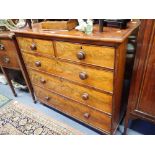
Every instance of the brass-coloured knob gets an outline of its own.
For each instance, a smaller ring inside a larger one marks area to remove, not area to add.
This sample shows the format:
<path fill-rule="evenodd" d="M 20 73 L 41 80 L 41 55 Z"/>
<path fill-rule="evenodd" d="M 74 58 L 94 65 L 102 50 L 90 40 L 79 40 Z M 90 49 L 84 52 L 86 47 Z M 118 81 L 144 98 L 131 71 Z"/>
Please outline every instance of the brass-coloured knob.
<path fill-rule="evenodd" d="M 77 53 L 77 57 L 80 61 L 81 60 L 85 59 L 85 53 L 82 51 L 81 51 Z"/>
<path fill-rule="evenodd" d="M 32 51 L 33 50 L 36 50 L 37 48 L 35 43 L 32 43 L 30 47 Z"/>
<path fill-rule="evenodd" d="M 87 73 L 83 72 L 82 72 L 78 74 L 80 75 L 79 76 L 81 80 L 84 80 L 88 78 L 88 77 Z"/>
<path fill-rule="evenodd" d="M 89 99 L 89 95 L 87 93 L 83 93 L 81 97 L 82 97 L 83 100 L 88 100 Z"/>
<path fill-rule="evenodd" d="M 0 44 L 0 50 L 5 50 L 5 48 L 3 44 Z"/>
<path fill-rule="evenodd" d="M 3 59 L 4 63 L 8 64 L 10 61 L 10 59 L 6 57 Z"/>
<path fill-rule="evenodd" d="M 82 115 L 86 118 L 89 118 L 90 116 L 90 114 L 88 113 L 84 113 L 84 115 Z"/>
<path fill-rule="evenodd" d="M 40 67 L 41 66 L 41 62 L 40 61 L 36 61 L 35 64 L 36 67 Z"/>
<path fill-rule="evenodd" d="M 50 99 L 50 97 L 46 96 L 45 99 L 47 101 L 51 100 Z"/>
<path fill-rule="evenodd" d="M 40 81 L 43 85 L 44 84 L 46 83 L 46 80 L 43 78 L 41 78 Z"/>

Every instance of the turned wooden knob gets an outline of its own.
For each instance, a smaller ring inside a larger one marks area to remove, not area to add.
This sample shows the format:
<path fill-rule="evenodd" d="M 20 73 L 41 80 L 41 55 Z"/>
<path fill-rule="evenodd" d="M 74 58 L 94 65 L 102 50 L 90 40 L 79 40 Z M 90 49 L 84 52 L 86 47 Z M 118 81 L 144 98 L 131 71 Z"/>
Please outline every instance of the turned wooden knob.
<path fill-rule="evenodd" d="M 30 47 L 32 51 L 33 50 L 36 50 L 37 48 L 35 43 L 32 43 Z"/>
<path fill-rule="evenodd" d="M 87 79 L 88 77 L 87 73 L 83 72 L 82 71 L 79 75 L 80 79 L 83 80 Z"/>
<path fill-rule="evenodd" d="M 0 50 L 4 50 L 5 48 L 3 44 L 0 44 Z"/>
<path fill-rule="evenodd" d="M 84 100 L 88 100 L 89 99 L 89 95 L 87 93 L 83 93 L 82 98 Z"/>
<path fill-rule="evenodd" d="M 41 77 L 40 82 L 43 84 L 47 83 L 46 82 L 46 80 L 42 78 Z"/>
<path fill-rule="evenodd" d="M 36 61 L 35 64 L 36 67 L 40 67 L 41 66 L 41 62 L 40 61 Z"/>
<path fill-rule="evenodd" d="M 90 116 L 90 114 L 88 113 L 84 113 L 84 115 L 82 115 L 86 118 L 89 118 Z"/>
<path fill-rule="evenodd" d="M 77 57 L 80 61 L 81 60 L 85 59 L 85 53 L 82 51 L 81 51 L 77 53 Z"/>
<path fill-rule="evenodd" d="M 51 98 L 47 96 L 45 98 L 46 102 L 47 101 Z"/>
<path fill-rule="evenodd" d="M 10 59 L 6 57 L 6 58 L 3 59 L 4 63 L 7 63 L 7 65 L 10 61 Z"/>

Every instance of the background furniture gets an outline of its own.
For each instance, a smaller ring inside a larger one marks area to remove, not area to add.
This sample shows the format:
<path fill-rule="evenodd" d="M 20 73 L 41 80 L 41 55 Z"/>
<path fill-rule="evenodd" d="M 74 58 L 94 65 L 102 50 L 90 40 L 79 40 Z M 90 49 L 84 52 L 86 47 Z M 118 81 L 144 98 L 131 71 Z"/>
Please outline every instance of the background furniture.
<path fill-rule="evenodd" d="M 120 119 L 120 115 L 121 95 L 124 75 L 124 71 L 126 52 L 127 39 L 134 29 L 138 27 L 139 23 L 134 23 L 130 22 L 127 29 L 122 30 L 115 28 L 104 27 L 105 32 L 101 33 L 98 32 L 99 27 L 98 25 L 94 26 L 94 31 L 92 35 L 87 35 L 81 32 L 75 30 L 67 31 L 44 31 L 40 28 L 40 24 L 33 25 L 32 30 L 28 28 L 18 31 L 14 31 L 19 45 L 20 51 L 18 52 L 18 56 L 23 58 L 33 86 L 35 94 L 38 100 L 45 104 L 46 104 L 91 126 L 107 134 L 114 134 L 118 126 Z"/>
<path fill-rule="evenodd" d="M 9 69 L 17 70 L 21 70 L 26 83 L 28 87 L 30 92 L 32 95 L 33 100 L 35 100 L 34 94 L 31 92 L 33 92 L 31 84 L 26 70 L 22 67 L 21 69 L 21 66 L 23 66 L 23 62 L 22 61 L 18 61 L 16 46 L 17 48 L 17 45 L 15 41 L 15 37 L 14 33 L 12 33 L 8 31 L 9 32 L 4 32 L 0 33 L 0 63 L 1 69 L 6 78 L 11 89 L 14 95 L 14 96 L 18 96 L 17 95 L 12 84 L 11 79 L 9 75 Z"/>
<path fill-rule="evenodd" d="M 142 20 L 138 36 L 137 46 L 137 50 L 134 65 L 130 91 L 128 103 L 128 107 L 125 120 L 125 127 L 124 132 L 126 135 L 129 118 L 130 119 L 134 119 L 138 118 L 147 120 L 153 122 L 155 122 L 155 20 Z"/>

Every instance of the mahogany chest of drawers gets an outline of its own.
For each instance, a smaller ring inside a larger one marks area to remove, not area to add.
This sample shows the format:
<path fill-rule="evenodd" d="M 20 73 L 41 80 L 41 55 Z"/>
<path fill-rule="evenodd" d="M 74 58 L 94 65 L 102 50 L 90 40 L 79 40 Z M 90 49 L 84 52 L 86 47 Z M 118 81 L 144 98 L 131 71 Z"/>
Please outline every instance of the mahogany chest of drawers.
<path fill-rule="evenodd" d="M 14 95 L 14 96 L 18 96 L 17 95 L 14 88 L 9 75 L 9 70 L 7 69 L 19 70 L 21 71 L 25 81 L 28 87 L 30 92 L 32 95 L 32 97 L 34 100 L 35 101 L 34 95 L 29 78 L 29 77 L 21 59 L 19 62 L 20 56 L 19 59 L 17 54 L 18 50 L 17 51 L 18 46 L 15 38 L 15 34 L 9 31 L 5 31 L 7 32 L 1 32 L 0 35 L 0 66 L 2 70 L 2 71 L 5 76 L 12 91 Z"/>
<path fill-rule="evenodd" d="M 114 134 L 119 123 L 120 116 L 121 94 L 123 81 L 126 49 L 127 38 L 131 33 L 139 24 L 137 23 L 130 23 L 128 28 L 124 30 L 120 30 L 115 28 L 105 28 L 105 32 L 101 33 L 98 32 L 98 26 L 94 26 L 94 31 L 92 35 L 87 35 L 81 32 L 75 30 L 67 31 L 42 31 L 39 24 L 33 25 L 33 29 L 31 30 L 27 28 L 23 30 L 14 31 L 20 48 L 19 56 L 20 54 L 23 59 L 30 77 L 37 99 L 43 103 L 48 105 L 93 127 L 101 131 L 106 134 Z"/>
<path fill-rule="evenodd" d="M 16 69 L 20 69 L 20 68 L 19 64 L 17 60 L 16 49 L 13 39 L 14 34 L 12 33 L 4 33 L 0 34 L 0 66 L 2 66 L 8 68 Z"/>

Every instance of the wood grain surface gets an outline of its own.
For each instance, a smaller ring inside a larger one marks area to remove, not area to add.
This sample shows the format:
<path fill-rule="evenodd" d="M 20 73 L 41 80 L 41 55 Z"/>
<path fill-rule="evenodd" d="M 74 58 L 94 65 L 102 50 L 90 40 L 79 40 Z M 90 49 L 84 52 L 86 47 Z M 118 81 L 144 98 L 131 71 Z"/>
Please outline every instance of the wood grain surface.
<path fill-rule="evenodd" d="M 27 53 L 23 53 L 23 55 L 25 62 L 27 66 L 38 70 L 43 71 L 63 77 L 69 80 L 72 80 L 85 85 L 89 85 L 109 92 L 113 92 L 113 72 L 109 71 L 99 70 L 94 69 L 89 67 L 78 65 L 73 64 L 65 62 L 62 62 L 56 59 L 49 59 L 44 57 L 36 56 Z M 85 73 L 88 75 L 88 78 L 84 80 L 81 80 L 79 76 L 80 72 Z M 41 65 L 40 67 L 36 67 L 35 63 L 40 61 Z"/>
<path fill-rule="evenodd" d="M 17 38 L 19 46 L 21 50 L 22 51 L 26 51 L 32 53 L 39 53 L 51 56 L 54 56 L 54 52 L 53 45 L 52 41 L 41 40 L 39 39 L 25 38 L 19 37 Z M 34 50 L 31 49 L 31 46 L 34 44 L 36 47 L 36 49 Z"/>
<path fill-rule="evenodd" d="M 0 50 L 0 65 L 7 68 L 20 69 L 18 62 L 16 53 L 16 49 L 13 41 L 8 39 L 9 40 L 5 40 L 1 38 L 0 39 L 0 44 L 3 44 L 5 49 L 4 50 Z"/>
<path fill-rule="evenodd" d="M 76 44 L 65 42 L 56 42 L 56 53 L 57 57 L 64 59 L 76 61 L 84 63 L 87 63 L 93 65 L 110 68 L 113 69 L 114 67 L 114 59 L 115 49 L 110 47 L 98 46 L 93 46 L 80 44 Z M 81 52 L 85 55 L 85 58 L 81 60 L 80 61 L 77 57 L 77 55 L 80 51 Z"/>
<path fill-rule="evenodd" d="M 73 102 L 55 94 L 48 91 L 42 89 L 42 88 L 34 86 L 36 96 L 44 103 L 65 113 L 82 121 L 95 127 L 108 133 L 110 132 L 111 124 L 111 117 L 108 116 L 100 112 L 93 110 L 93 109 L 78 103 Z M 47 99 L 48 97 L 48 101 Z"/>
<path fill-rule="evenodd" d="M 61 78 L 53 77 L 54 76 L 49 76 L 45 74 L 29 69 L 29 73 L 32 83 L 41 87 L 44 89 L 47 89 L 55 92 L 72 99 L 78 102 L 80 102 L 84 104 L 99 110 L 107 113 L 110 114 L 112 113 L 112 96 L 86 88 L 69 82 Z M 86 93 L 89 96 L 87 100 L 83 100 L 82 95 Z"/>

